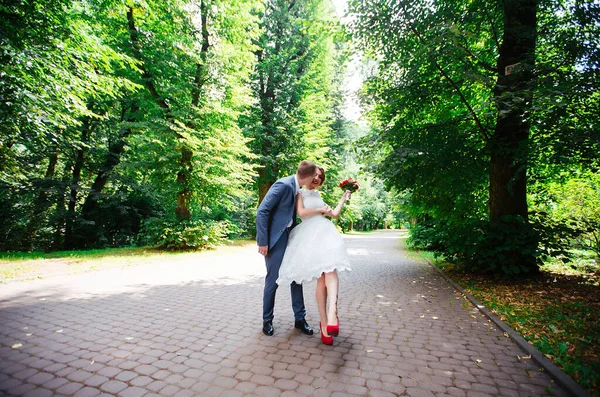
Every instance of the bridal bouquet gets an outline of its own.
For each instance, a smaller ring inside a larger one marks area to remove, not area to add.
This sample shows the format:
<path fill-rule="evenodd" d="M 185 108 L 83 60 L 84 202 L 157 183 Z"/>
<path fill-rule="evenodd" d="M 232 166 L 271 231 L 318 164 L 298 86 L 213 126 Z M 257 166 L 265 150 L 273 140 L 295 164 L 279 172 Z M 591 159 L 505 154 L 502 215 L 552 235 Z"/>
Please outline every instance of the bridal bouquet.
<path fill-rule="evenodd" d="M 348 191 L 352 193 L 356 192 L 359 188 L 359 186 L 357 182 L 352 178 L 349 178 L 345 179 L 339 183 L 339 187 L 344 191 Z M 349 197 L 347 200 L 349 201 Z"/>

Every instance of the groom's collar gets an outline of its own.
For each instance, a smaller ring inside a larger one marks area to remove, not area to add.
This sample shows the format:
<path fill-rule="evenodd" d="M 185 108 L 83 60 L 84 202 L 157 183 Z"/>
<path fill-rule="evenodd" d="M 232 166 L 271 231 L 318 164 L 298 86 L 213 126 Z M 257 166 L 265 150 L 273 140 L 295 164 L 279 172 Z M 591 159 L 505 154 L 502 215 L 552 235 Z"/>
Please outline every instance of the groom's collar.
<path fill-rule="evenodd" d="M 294 179 L 296 191 L 296 194 L 300 189 L 300 187 L 298 179 L 297 174 L 294 174 Z"/>

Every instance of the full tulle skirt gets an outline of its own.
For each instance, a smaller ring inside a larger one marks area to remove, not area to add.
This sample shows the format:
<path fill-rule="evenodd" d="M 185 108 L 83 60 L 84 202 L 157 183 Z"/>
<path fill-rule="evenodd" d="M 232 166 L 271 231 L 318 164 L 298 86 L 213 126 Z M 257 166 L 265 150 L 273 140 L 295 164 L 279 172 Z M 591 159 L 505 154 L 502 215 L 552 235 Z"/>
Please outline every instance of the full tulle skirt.
<path fill-rule="evenodd" d="M 286 249 L 279 272 L 279 277 L 276 282 L 280 285 L 286 285 L 294 281 L 299 284 L 320 277 L 322 273 L 330 272 L 334 270 L 341 271 L 350 270 L 350 262 L 343 239 L 333 223 L 328 218 L 317 215 L 305 220 L 291 231 Z"/>

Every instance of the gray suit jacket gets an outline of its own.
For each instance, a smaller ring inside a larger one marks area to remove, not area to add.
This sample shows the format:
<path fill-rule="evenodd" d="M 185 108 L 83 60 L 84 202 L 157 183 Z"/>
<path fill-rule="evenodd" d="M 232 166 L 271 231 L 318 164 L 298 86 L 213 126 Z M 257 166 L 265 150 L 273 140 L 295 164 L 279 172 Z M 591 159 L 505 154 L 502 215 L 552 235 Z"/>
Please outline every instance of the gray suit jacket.
<path fill-rule="evenodd" d="M 296 201 L 295 197 L 296 189 L 294 175 L 277 180 L 273 185 L 272 185 L 258 208 L 256 218 L 257 237 L 256 238 L 258 246 L 264 246 L 268 245 L 270 249 L 277 242 L 292 219 L 292 227 L 296 226 L 296 212 L 295 205 Z"/>

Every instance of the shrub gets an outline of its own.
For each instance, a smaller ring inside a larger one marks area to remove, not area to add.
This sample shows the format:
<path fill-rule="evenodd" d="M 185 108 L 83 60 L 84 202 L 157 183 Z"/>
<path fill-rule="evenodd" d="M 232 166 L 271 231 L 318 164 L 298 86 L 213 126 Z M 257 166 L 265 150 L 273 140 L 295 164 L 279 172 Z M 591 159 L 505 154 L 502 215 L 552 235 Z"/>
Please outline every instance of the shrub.
<path fill-rule="evenodd" d="M 177 222 L 175 221 L 166 221 L 156 218 L 151 218 L 144 221 L 142 226 L 142 230 L 139 236 L 139 242 L 143 245 L 151 245 L 161 249 L 172 250 L 209 249 L 215 247 L 225 239 L 229 231 L 229 221 L 206 221 L 202 220 Z"/>
<path fill-rule="evenodd" d="M 531 222 L 527 222 L 521 217 L 505 217 L 498 221 L 492 222 L 480 220 L 465 220 L 459 223 L 450 223 L 446 221 L 424 221 L 411 228 L 411 236 L 408 244 L 414 248 L 433 251 L 447 260 L 461 265 L 468 270 L 510 278 L 537 273 L 544 257 L 560 255 L 568 258 L 568 244 L 573 235 L 573 230 L 568 225 L 551 223 L 543 213 L 531 214 Z"/>

